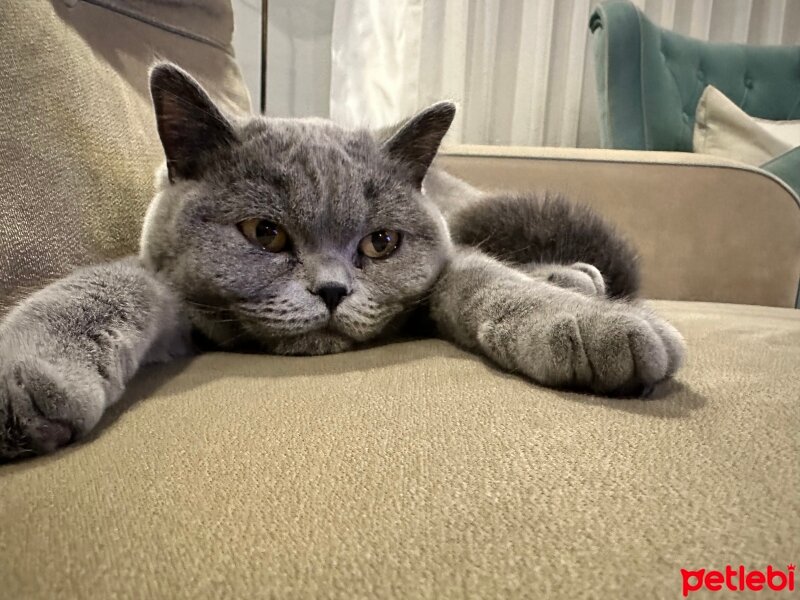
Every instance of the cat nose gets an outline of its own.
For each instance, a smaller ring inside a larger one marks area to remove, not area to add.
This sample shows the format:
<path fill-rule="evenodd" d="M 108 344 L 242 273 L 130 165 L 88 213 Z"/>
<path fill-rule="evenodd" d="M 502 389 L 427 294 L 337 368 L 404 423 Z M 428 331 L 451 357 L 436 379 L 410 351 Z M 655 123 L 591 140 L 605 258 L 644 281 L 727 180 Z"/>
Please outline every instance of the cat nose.
<path fill-rule="evenodd" d="M 317 288 L 314 293 L 321 297 L 330 311 L 333 312 L 340 303 L 344 297 L 348 295 L 348 289 L 339 284 L 325 283 Z"/>

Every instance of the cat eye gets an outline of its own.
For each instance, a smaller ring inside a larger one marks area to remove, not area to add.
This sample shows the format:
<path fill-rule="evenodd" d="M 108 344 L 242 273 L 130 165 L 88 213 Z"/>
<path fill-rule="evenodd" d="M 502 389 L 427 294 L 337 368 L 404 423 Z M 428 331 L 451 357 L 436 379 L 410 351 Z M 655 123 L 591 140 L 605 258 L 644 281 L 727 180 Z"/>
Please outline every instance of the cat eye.
<path fill-rule="evenodd" d="M 284 229 L 280 226 L 267 220 L 258 218 L 251 218 L 238 223 L 238 227 L 243 235 L 252 243 L 270 252 L 277 253 L 285 249 L 288 243 L 288 237 Z"/>
<path fill-rule="evenodd" d="M 364 237 L 359 244 L 359 249 L 361 253 L 370 258 L 377 259 L 381 259 L 386 258 L 394 252 L 398 247 L 401 241 L 401 232 L 394 230 L 379 230 Z"/>

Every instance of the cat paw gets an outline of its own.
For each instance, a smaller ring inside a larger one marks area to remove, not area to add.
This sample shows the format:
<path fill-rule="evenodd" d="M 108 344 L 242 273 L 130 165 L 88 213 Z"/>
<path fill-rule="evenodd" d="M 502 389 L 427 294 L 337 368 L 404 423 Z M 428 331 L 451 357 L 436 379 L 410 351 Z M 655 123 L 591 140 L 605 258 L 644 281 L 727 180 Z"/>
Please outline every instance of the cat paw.
<path fill-rule="evenodd" d="M 101 383 L 80 365 L 76 365 L 72 368 L 58 367 L 39 358 L 25 358 L 0 362 L 0 462 L 24 456 L 50 453 L 88 432 L 99 421 L 104 405 L 104 392 Z"/>
<path fill-rule="evenodd" d="M 600 271 L 593 265 L 586 263 L 579 262 L 571 264 L 570 268 L 587 276 L 591 281 L 591 286 L 586 285 L 587 291 L 585 292 L 590 295 L 605 296 L 606 292 L 606 287 L 604 279 Z"/>
<path fill-rule="evenodd" d="M 626 396 L 639 396 L 647 394 L 657 383 L 673 375 L 680 366 L 684 352 L 683 338 L 672 325 L 645 309 L 628 305 L 618 307 L 580 311 L 576 314 L 561 314 L 550 316 L 545 322 L 539 321 L 520 338 L 520 369 L 539 383 L 555 387 L 576 387 L 607 395 Z"/>
<path fill-rule="evenodd" d="M 605 282 L 599 270 L 591 264 L 578 262 L 570 265 L 540 265 L 527 270 L 530 275 L 541 278 L 550 283 L 559 287 L 573 290 L 591 296 L 605 296 L 606 290 Z"/>

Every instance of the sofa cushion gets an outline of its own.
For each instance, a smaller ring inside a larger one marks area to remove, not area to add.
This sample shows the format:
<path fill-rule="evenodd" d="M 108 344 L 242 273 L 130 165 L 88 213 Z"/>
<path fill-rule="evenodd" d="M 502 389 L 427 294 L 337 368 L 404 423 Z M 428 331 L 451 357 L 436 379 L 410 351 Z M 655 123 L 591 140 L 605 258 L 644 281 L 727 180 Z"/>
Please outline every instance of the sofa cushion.
<path fill-rule="evenodd" d="M 0 579 L 9 598 L 115 597 L 212 598 L 299 597 L 383 598 L 595 597 L 680 597 L 681 569 L 785 566 L 798 558 L 800 427 L 800 312 L 788 309 L 697 303 L 653 303 L 686 335 L 689 351 L 686 367 L 651 400 L 614 400 L 538 388 L 442 341 L 415 341 L 333 356 L 306 358 L 214 354 L 144 372 L 98 434 L 88 442 L 47 457 L 0 468 Z"/>
<path fill-rule="evenodd" d="M 693 141 L 693 149 L 695 153 L 709 154 L 759 166 L 795 147 L 800 145 L 800 120 L 786 121 L 773 121 L 750 116 L 722 93 L 713 86 L 707 86 L 698 103 L 695 118 Z"/>
<path fill-rule="evenodd" d="M 175 60 L 199 78 L 229 112 L 248 110 L 249 100 L 230 46 L 233 22 L 229 1 L 219 0 L 185 3 L 103 1 L 94 3 L 56 0 L 49 2 L 3 2 L 0 11 L 0 74 L 0 315 L 20 296 L 75 267 L 136 252 L 142 219 L 153 192 L 153 173 L 163 158 L 147 91 L 147 70 L 156 59 Z M 173 26 L 177 20 L 183 24 L 179 30 Z"/>

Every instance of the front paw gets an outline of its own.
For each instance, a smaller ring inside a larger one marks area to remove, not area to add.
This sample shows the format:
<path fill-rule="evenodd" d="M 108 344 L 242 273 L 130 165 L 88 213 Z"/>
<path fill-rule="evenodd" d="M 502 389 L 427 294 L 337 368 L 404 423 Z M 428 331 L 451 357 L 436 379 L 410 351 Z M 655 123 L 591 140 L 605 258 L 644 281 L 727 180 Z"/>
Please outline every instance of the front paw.
<path fill-rule="evenodd" d="M 593 265 L 587 263 L 577 262 L 570 265 L 572 269 L 582 273 L 590 280 L 591 284 L 586 292 L 588 295 L 605 296 L 606 294 L 606 287 L 604 279 L 600 271 Z"/>
<path fill-rule="evenodd" d="M 54 364 L 35 357 L 0 361 L 0 462 L 22 456 L 49 453 L 88 432 L 99 420 L 104 408 L 104 391 L 99 378 L 87 371 L 82 365 Z"/>
<path fill-rule="evenodd" d="M 684 342 L 677 330 L 664 320 L 643 308 L 625 304 L 608 304 L 599 308 L 595 306 L 572 314 L 557 314 L 538 321 L 518 338 L 519 368 L 538 382 L 555 387 L 577 387 L 608 395 L 636 396 L 646 394 L 657 383 L 673 375 L 680 366 L 684 352 Z"/>
<path fill-rule="evenodd" d="M 549 265 L 537 267 L 533 274 L 543 276 L 546 281 L 559 287 L 574 290 L 589 296 L 605 296 L 606 292 L 605 280 L 599 270 L 591 264 L 578 262 L 570 265 Z"/>

